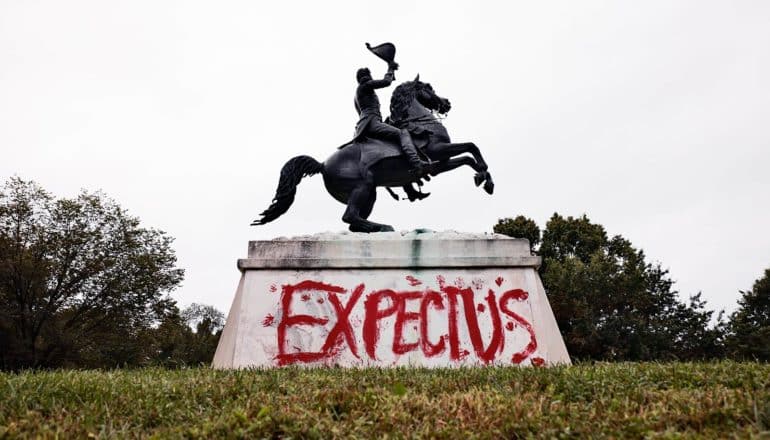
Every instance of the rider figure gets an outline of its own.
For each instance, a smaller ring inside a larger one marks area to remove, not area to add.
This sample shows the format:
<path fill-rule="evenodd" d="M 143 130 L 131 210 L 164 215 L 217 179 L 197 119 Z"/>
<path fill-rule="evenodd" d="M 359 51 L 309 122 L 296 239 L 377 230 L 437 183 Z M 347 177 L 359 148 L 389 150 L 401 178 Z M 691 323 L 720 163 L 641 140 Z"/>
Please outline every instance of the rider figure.
<path fill-rule="evenodd" d="M 390 86 L 394 79 L 394 72 L 398 67 L 397 63 L 391 62 L 387 72 L 382 80 L 373 80 L 369 68 L 362 68 L 357 71 L 358 85 L 354 102 L 360 118 L 356 126 L 354 141 L 364 136 L 397 142 L 406 156 L 413 170 L 418 176 L 422 176 L 427 170 L 428 163 L 420 159 L 410 135 L 406 129 L 399 129 L 383 122 L 380 110 L 380 102 L 374 90 Z"/>

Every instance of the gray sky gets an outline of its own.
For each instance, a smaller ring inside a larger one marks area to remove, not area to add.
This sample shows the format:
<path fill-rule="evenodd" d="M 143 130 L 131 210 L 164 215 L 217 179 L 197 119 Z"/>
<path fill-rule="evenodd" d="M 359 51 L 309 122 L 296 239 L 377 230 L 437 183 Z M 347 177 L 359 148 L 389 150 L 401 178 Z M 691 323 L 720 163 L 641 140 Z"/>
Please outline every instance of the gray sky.
<path fill-rule="evenodd" d="M 308 154 L 322 161 L 351 136 L 357 117 L 352 105 L 356 68 L 369 65 L 380 76 L 386 65 L 365 50 L 364 43 L 395 42 L 400 80 L 412 79 L 417 72 L 454 105 L 445 124 L 454 140 L 477 142 L 498 185 L 492 197 L 472 185 L 473 172 L 468 167 L 436 178 L 426 188 L 434 194 L 422 203 L 394 202 L 382 189 L 371 219 L 405 229 L 420 227 L 476 232 L 489 231 L 498 218 L 525 214 L 543 226 L 552 213 L 588 216 L 614 234 L 622 234 L 668 269 L 683 297 L 702 291 L 711 308 L 733 310 L 738 297 L 770 264 L 770 1 L 682 1 L 426 2 L 106 1 L 0 0 L 0 180 L 14 175 L 35 180 L 59 196 L 74 196 L 80 188 L 103 190 L 149 226 L 160 228 L 176 238 L 175 247 L 187 279 L 174 296 L 183 304 L 202 301 L 227 312 L 238 281 L 236 259 L 245 256 L 248 240 L 346 229 L 340 219 L 344 207 L 326 194 L 320 175 L 303 181 L 290 212 L 260 229 L 247 226 L 271 201 L 281 166 L 292 156 Z M 386 112 L 390 89 L 380 95 Z"/>

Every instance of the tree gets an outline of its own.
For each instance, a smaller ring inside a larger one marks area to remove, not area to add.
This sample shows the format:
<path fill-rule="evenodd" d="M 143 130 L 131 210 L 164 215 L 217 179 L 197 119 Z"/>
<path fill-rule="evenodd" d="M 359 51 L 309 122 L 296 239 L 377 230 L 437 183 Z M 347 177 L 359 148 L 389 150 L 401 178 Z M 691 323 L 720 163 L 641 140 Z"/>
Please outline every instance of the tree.
<path fill-rule="evenodd" d="M 189 339 L 189 345 L 188 356 L 185 360 L 187 364 L 210 364 L 213 359 L 225 321 L 224 314 L 212 306 L 193 303 L 182 311 L 181 315 L 189 329 L 194 327 L 195 331 Z"/>
<path fill-rule="evenodd" d="M 151 331 L 155 353 L 154 362 L 163 366 L 172 367 L 195 365 L 208 365 L 212 361 L 224 323 L 224 314 L 211 306 L 194 303 L 180 312 L 176 306 L 162 319 L 160 325 Z"/>
<path fill-rule="evenodd" d="M 513 219 L 509 218 L 499 219 L 497 224 L 493 228 L 493 232 L 503 234 L 512 237 L 521 238 L 525 238 L 529 240 L 530 247 L 530 251 L 533 251 L 539 245 L 541 232 L 540 229 L 534 221 L 524 216 L 520 215 Z"/>
<path fill-rule="evenodd" d="M 530 238 L 531 243 L 541 242 L 537 251 L 543 259 L 540 274 L 561 332 L 571 356 L 578 359 L 624 360 L 673 359 L 690 359 L 717 356 L 721 332 L 717 329 L 707 327 L 713 312 L 705 310 L 700 294 L 691 297 L 689 304 L 681 304 L 666 271 L 658 264 L 648 264 L 644 253 L 621 236 L 609 237 L 601 225 L 592 223 L 585 215 L 579 218 L 565 217 L 555 213 L 547 223 L 541 239 L 537 236 Z M 518 236 L 534 235 L 537 228 L 535 222 L 520 215 L 515 220 L 505 219 L 498 222 L 495 231 Z"/>
<path fill-rule="evenodd" d="M 183 270 L 175 267 L 176 257 L 171 245 L 173 239 L 161 231 L 141 227 L 139 219 L 131 216 L 115 202 L 100 192 L 91 193 L 83 191 L 75 198 L 55 198 L 35 183 L 13 177 L 0 189 L 0 341 L 8 346 L 2 350 L 0 362 L 10 368 L 79 364 L 84 359 L 95 366 L 134 362 L 143 358 L 141 337 L 144 331 L 152 327 L 175 304 L 167 295 L 183 280 Z"/>
<path fill-rule="evenodd" d="M 770 267 L 764 273 L 763 277 L 755 281 L 752 289 L 747 291 L 741 291 L 742 296 L 739 300 L 739 308 L 731 315 L 728 325 L 728 333 L 726 344 L 729 354 L 737 358 L 770 361 Z"/>

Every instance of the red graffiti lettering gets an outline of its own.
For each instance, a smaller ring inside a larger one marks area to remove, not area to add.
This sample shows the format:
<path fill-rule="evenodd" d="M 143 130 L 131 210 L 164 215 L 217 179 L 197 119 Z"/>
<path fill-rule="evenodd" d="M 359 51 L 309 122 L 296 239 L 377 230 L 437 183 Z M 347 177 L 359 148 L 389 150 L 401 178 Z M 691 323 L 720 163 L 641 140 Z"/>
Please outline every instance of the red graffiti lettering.
<path fill-rule="evenodd" d="M 281 317 L 277 327 L 278 354 L 276 358 L 279 365 L 327 360 L 337 357 L 345 345 L 354 357 L 361 359 L 356 331 L 360 328 L 365 354 L 372 360 L 377 360 L 377 350 L 380 345 L 382 322 L 387 319 L 393 330 L 391 352 L 396 356 L 418 350 L 428 358 L 447 354 L 452 361 L 459 361 L 473 354 L 477 359 L 486 363 L 494 362 L 504 350 L 506 341 L 504 333 L 520 327 L 530 334 L 527 346 L 511 355 L 511 363 L 519 364 L 529 358 L 532 365 L 539 366 L 546 364 L 544 359 L 533 355 L 538 348 L 533 326 L 524 317 L 513 311 L 512 303 L 528 300 L 529 294 L 521 289 L 506 290 L 498 299 L 496 293 L 490 288 L 482 303 L 476 303 L 475 291 L 483 282 L 474 282 L 468 288 L 459 276 L 454 285 L 447 285 L 442 276 L 437 276 L 440 292 L 428 289 L 412 291 L 377 290 L 364 295 L 365 287 L 362 283 L 354 289 L 346 301 L 340 296 L 349 292 L 345 288 L 314 281 L 303 281 L 297 284 L 283 286 L 280 300 L 281 312 L 266 315 L 262 322 L 265 327 L 273 326 L 276 316 Z M 318 351 L 312 351 L 288 337 L 288 330 L 296 326 L 324 327 L 326 338 Z M 311 298 L 320 304 L 326 299 L 332 308 L 321 309 L 336 316 L 336 320 L 330 322 L 330 317 L 294 312 L 293 306 Z M 447 322 L 446 333 L 429 338 L 430 320 L 437 319 L 436 314 Z M 414 336 L 404 336 L 407 325 L 415 330 Z M 482 335 L 482 329 L 491 330 L 491 334 Z M 501 284 L 503 279 L 498 276 L 496 283 Z M 362 295 L 366 297 L 361 311 Z M 461 342 L 461 328 L 465 337 Z"/>
<path fill-rule="evenodd" d="M 395 324 L 394 329 L 393 354 L 405 354 L 417 348 L 419 344 L 419 341 L 411 343 L 403 343 L 403 328 L 406 323 L 410 321 L 416 321 L 420 319 L 420 314 L 415 312 L 406 312 L 406 305 L 407 301 L 415 299 L 421 299 L 423 295 L 422 292 L 403 292 L 398 295 L 398 304 Z"/>
<path fill-rule="evenodd" d="M 286 342 L 286 332 L 288 327 L 301 325 L 312 326 L 320 326 L 324 325 L 328 322 L 328 318 L 321 318 L 310 315 L 302 314 L 292 315 L 292 296 L 295 292 L 316 291 L 325 291 L 329 293 L 342 293 L 346 291 L 344 288 L 340 287 L 313 281 L 304 281 L 294 285 L 289 285 L 283 286 L 281 297 L 281 302 L 283 311 L 283 315 L 277 329 L 278 347 L 278 354 L 276 358 L 280 366 L 297 362 L 313 362 L 327 357 L 329 353 L 324 351 L 316 352 L 306 352 L 299 350 L 293 353 L 287 353 L 285 348 Z"/>
<path fill-rule="evenodd" d="M 474 294 L 471 288 L 459 289 L 452 286 L 447 286 L 444 290 L 451 298 L 456 298 L 457 294 L 462 297 L 464 314 L 468 329 L 469 334 L 475 353 L 479 358 L 488 363 L 494 360 L 497 353 L 502 351 L 503 346 L 502 327 L 497 305 L 496 297 L 491 289 L 486 298 L 493 324 L 493 333 L 489 345 L 485 348 L 483 343 L 474 301 Z"/>
<path fill-rule="evenodd" d="M 391 290 L 382 290 L 369 295 L 365 301 L 365 319 L 363 327 L 363 338 L 366 351 L 371 359 L 376 359 L 375 352 L 380 333 L 379 326 L 379 321 L 384 318 L 393 314 L 397 311 L 399 303 L 397 293 Z M 381 311 L 379 307 L 381 301 L 386 298 L 390 299 L 391 305 L 387 308 Z"/>
<path fill-rule="evenodd" d="M 333 348 L 338 347 L 341 343 L 340 336 L 344 338 L 353 355 L 358 358 L 357 346 L 353 330 L 349 321 L 349 316 L 353 308 L 363 293 L 365 285 L 361 284 L 356 288 L 347 304 L 343 307 L 336 293 L 328 293 L 329 300 L 335 310 L 337 317 L 337 321 L 334 327 L 330 331 L 321 352 L 330 352 Z"/>
<path fill-rule="evenodd" d="M 522 350 L 513 354 L 511 361 L 516 364 L 519 364 L 532 354 L 537 349 L 537 343 L 534 331 L 530 323 L 521 316 L 508 308 L 508 301 L 513 300 L 519 301 L 528 299 L 528 293 L 520 289 L 506 291 L 500 298 L 500 308 L 502 312 L 510 317 L 529 332 L 530 336 L 530 340 L 527 346 Z"/>
<path fill-rule="evenodd" d="M 432 291 L 427 291 L 423 297 L 420 307 L 420 339 L 422 351 L 426 356 L 431 357 L 441 354 L 445 351 L 445 341 L 446 335 L 441 336 L 438 343 L 434 344 L 429 341 L 428 330 L 428 309 L 433 303 L 435 310 L 444 310 L 443 298 L 438 292 Z"/>
<path fill-rule="evenodd" d="M 449 306 L 448 309 L 448 334 L 450 358 L 451 359 L 456 361 L 461 359 L 460 352 L 457 316 L 457 296 L 459 292 L 459 289 L 453 286 L 448 286 L 444 285 L 441 289 L 447 296 Z"/>

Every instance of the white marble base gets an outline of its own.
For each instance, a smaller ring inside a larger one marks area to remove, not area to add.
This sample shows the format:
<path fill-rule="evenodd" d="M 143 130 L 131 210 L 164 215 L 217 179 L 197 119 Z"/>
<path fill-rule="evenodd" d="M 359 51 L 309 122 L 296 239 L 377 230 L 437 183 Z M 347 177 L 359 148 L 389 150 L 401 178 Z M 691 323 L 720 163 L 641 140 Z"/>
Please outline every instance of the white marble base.
<path fill-rule="evenodd" d="M 537 272 L 540 259 L 529 254 L 528 241 L 495 234 L 463 234 L 454 232 L 394 233 L 372 234 L 339 233 L 250 242 L 248 258 L 238 262 L 242 275 L 213 363 L 214 368 L 268 367 L 284 365 L 397 366 L 402 365 L 437 367 L 471 365 L 544 365 L 569 364 L 570 360 Z"/>

